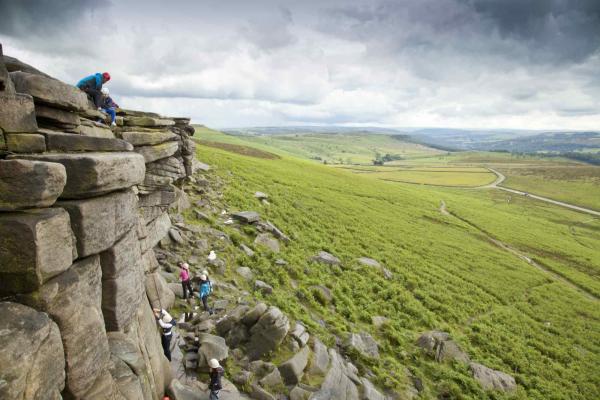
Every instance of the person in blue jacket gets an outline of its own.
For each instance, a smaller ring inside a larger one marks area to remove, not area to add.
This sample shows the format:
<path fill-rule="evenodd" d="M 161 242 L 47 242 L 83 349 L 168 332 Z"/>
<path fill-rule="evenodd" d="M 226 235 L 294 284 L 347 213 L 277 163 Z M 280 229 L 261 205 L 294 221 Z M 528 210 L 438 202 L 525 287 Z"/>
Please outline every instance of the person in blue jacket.
<path fill-rule="evenodd" d="M 212 284 L 205 273 L 200 275 L 199 292 L 199 296 L 203 304 L 204 310 L 209 312 L 212 316 L 212 310 L 208 306 L 208 297 L 212 291 Z"/>
<path fill-rule="evenodd" d="M 109 95 L 109 88 L 103 87 L 101 91 L 103 95 L 102 108 L 103 111 L 110 115 L 111 119 L 111 126 L 116 126 L 116 108 L 119 108 L 119 105 L 113 101 L 113 100 Z"/>
<path fill-rule="evenodd" d="M 102 92 L 101 94 L 102 85 L 110 80 L 112 78 L 108 72 L 98 73 L 86 77 L 81 80 L 75 85 L 80 89 L 86 93 L 92 100 L 97 108 L 100 110 L 102 105 Z"/>

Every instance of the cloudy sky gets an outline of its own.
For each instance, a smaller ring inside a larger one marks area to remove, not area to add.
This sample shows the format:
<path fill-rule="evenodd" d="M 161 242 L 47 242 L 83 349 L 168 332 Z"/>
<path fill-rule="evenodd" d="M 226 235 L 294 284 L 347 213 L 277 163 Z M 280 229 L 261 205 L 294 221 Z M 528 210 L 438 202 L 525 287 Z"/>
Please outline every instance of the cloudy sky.
<path fill-rule="evenodd" d="M 216 127 L 318 124 L 436 127 L 546 129 L 600 129 L 600 0 L 294 0 L 278 1 L 246 0 L 0 0 L 0 40 L 6 52 L 64 81 L 75 83 L 81 76 L 100 71 L 109 71 L 114 78 L 108 86 L 121 106 L 157 111 L 164 114 L 192 116 L 194 121 Z"/>

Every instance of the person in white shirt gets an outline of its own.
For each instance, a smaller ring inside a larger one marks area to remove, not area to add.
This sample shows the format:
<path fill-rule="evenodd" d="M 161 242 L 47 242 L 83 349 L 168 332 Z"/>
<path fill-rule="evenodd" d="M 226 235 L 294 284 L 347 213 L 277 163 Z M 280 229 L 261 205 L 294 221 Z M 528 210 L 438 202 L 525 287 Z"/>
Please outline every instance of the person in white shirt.
<path fill-rule="evenodd" d="M 171 362 L 171 357 L 170 344 L 173 332 L 172 333 L 172 328 L 176 325 L 176 321 L 172 317 L 166 310 L 162 309 L 154 309 L 154 313 L 158 323 L 162 330 L 161 337 L 161 341 L 164 353 L 167 359 Z"/>

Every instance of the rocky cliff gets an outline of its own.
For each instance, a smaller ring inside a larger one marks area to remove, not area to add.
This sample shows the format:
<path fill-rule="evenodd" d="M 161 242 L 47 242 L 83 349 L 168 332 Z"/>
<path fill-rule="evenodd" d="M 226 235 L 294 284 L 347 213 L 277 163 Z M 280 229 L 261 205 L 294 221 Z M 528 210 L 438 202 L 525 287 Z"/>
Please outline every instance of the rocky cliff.
<path fill-rule="evenodd" d="M 0 399 L 161 399 L 171 379 L 170 366 L 163 353 L 151 306 L 168 308 L 174 300 L 173 294 L 157 271 L 158 264 L 152 248 L 168 233 L 171 223 L 167 210 L 180 204 L 185 194 L 175 186 L 195 171 L 193 131 L 187 118 L 165 118 L 156 114 L 121 110 L 115 130 L 100 121 L 106 116 L 97 111 L 79 89 L 48 76 L 18 60 L 2 56 L 0 47 L 0 346 Z"/>

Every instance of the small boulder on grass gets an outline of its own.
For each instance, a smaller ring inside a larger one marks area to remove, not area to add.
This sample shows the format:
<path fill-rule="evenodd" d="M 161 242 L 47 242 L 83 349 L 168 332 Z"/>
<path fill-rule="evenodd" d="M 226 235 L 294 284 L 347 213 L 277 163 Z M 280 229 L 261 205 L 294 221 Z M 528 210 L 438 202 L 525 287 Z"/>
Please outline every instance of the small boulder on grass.
<path fill-rule="evenodd" d="M 341 264 L 341 260 L 333 255 L 329 253 L 324 251 L 320 251 L 319 253 L 312 258 L 312 261 L 329 265 L 339 265 Z"/>
<path fill-rule="evenodd" d="M 261 292 L 266 295 L 271 294 L 272 294 L 274 288 L 265 282 L 260 280 L 256 280 L 254 284 L 254 289 Z"/>

